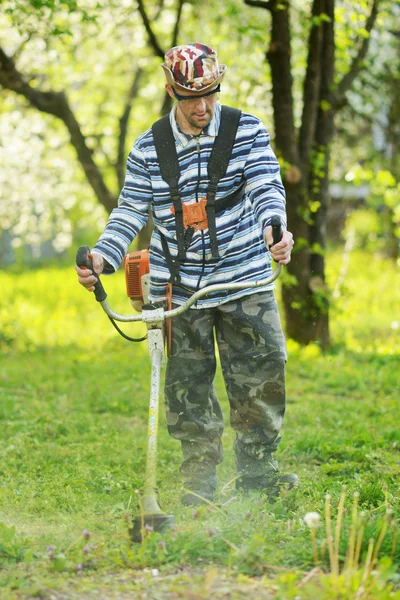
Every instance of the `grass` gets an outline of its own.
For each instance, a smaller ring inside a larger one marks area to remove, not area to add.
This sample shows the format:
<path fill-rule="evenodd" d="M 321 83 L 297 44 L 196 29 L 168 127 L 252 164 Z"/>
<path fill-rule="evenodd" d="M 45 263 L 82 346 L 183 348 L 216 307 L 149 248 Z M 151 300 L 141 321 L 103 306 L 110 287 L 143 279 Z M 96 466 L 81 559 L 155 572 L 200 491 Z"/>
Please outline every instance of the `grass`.
<path fill-rule="evenodd" d="M 303 349 L 289 340 L 288 408 L 279 455 L 281 469 L 298 473 L 303 483 L 299 490 L 285 494 L 275 505 L 258 496 L 237 497 L 234 490 L 233 434 L 227 420 L 224 434 L 225 460 L 219 468 L 220 487 L 217 505 L 197 510 L 180 507 L 180 446 L 167 435 L 162 413 L 159 440 L 159 485 L 161 506 L 176 517 L 176 528 L 162 535 L 150 532 L 143 545 L 131 545 L 128 535 L 129 521 L 137 512 L 137 495 L 144 475 L 150 367 L 145 343 L 132 345 L 117 336 L 93 298 L 77 286 L 73 269 L 45 269 L 28 272 L 0 274 L 3 303 L 0 309 L 1 352 L 0 385 L 2 434 L 0 441 L 0 598 L 166 598 L 369 599 L 400 598 L 398 587 L 400 558 L 398 536 L 400 431 L 398 425 L 400 339 L 399 334 L 400 275 L 396 266 L 377 257 L 354 253 L 332 314 L 333 349 L 324 355 L 315 344 Z M 119 312 L 129 311 L 121 273 L 105 281 L 112 306 Z M 330 285 L 334 286 L 341 266 L 341 255 L 332 253 L 328 261 Z M 220 373 L 216 387 L 226 416 L 229 411 Z M 317 527 L 309 529 L 305 518 L 309 512 L 321 515 Z M 138 333 L 133 325 L 124 327 L 131 334 Z"/>

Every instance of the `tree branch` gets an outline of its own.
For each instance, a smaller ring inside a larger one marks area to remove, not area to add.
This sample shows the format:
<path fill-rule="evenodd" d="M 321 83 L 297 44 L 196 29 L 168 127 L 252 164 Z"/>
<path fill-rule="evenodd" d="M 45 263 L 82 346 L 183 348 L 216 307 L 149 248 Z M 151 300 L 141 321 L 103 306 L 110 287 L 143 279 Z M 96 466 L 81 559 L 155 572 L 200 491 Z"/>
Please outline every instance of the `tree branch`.
<path fill-rule="evenodd" d="M 376 114 L 369 114 L 362 111 L 353 106 L 349 101 L 346 107 L 350 114 L 350 118 L 355 118 L 355 117 L 359 118 L 363 121 L 368 123 L 370 125 L 378 124 L 382 129 L 385 125 Z M 343 132 L 348 133 L 348 129 L 346 125 L 343 129 Z"/>
<path fill-rule="evenodd" d="M 71 142 L 77 152 L 78 158 L 89 182 L 99 201 L 109 213 L 116 205 L 116 199 L 107 187 L 101 173 L 92 158 L 92 152 L 86 144 L 86 140 L 81 131 L 79 124 L 69 106 L 65 93 L 52 91 L 44 92 L 30 86 L 22 74 L 18 71 L 12 58 L 8 57 L 1 47 L 0 50 L 0 85 L 5 88 L 25 97 L 31 105 L 40 111 L 55 116 L 63 121 L 69 131 Z"/>
<path fill-rule="evenodd" d="M 159 0 L 159 1 L 156 13 L 155 12 L 154 20 L 157 20 L 160 16 L 164 7 L 164 0 Z"/>
<path fill-rule="evenodd" d="M 172 34 L 171 45 L 170 47 L 173 47 L 177 45 L 178 38 L 181 21 L 183 4 L 184 4 L 185 0 L 178 0 L 178 4 L 177 8 L 175 24 L 174 29 Z M 166 114 L 171 111 L 172 105 L 172 100 L 168 93 L 165 91 L 163 103 L 161 109 L 161 116 Z"/>
<path fill-rule="evenodd" d="M 155 55 L 163 59 L 165 54 L 159 45 L 156 37 L 153 31 L 148 17 L 143 4 L 143 0 L 138 0 L 138 9 L 140 14 L 142 18 L 143 23 L 148 35 L 150 44 L 155 52 Z"/>
<path fill-rule="evenodd" d="M 307 66 L 303 87 L 303 107 L 301 124 L 299 138 L 299 152 L 304 172 L 306 172 L 313 140 L 315 130 L 321 78 L 320 73 L 321 51 L 323 30 L 322 23 L 315 19 L 320 16 L 324 9 L 324 0 L 314 0 L 311 13 L 312 22 L 309 36 Z"/>
<path fill-rule="evenodd" d="M 185 0 L 178 0 L 177 12 L 174 29 L 173 32 L 171 44 L 171 48 L 177 45 L 178 35 L 179 35 L 179 31 L 181 20 L 182 11 Z"/>
<path fill-rule="evenodd" d="M 23 50 L 25 46 L 34 36 L 33 32 L 31 32 L 25 35 L 25 39 L 23 39 L 18 47 L 14 53 L 12 59 L 13 57 L 14 62 L 18 59 Z"/>
<path fill-rule="evenodd" d="M 133 101 L 136 97 L 139 91 L 140 83 L 143 73 L 143 69 L 139 67 L 134 76 L 131 87 L 129 91 L 123 114 L 119 120 L 120 128 L 120 134 L 118 140 L 118 146 L 117 161 L 115 165 L 119 187 L 122 188 L 124 183 L 125 171 L 125 161 L 126 163 L 125 148 L 128 123 Z"/>
<path fill-rule="evenodd" d="M 293 81 L 291 66 L 291 38 L 289 18 L 289 0 L 281 0 L 279 7 L 271 11 L 272 18 L 271 39 L 267 55 L 267 59 L 270 65 L 272 81 L 272 96 L 275 127 L 275 142 L 278 152 L 282 154 L 289 163 L 296 165 L 299 161 L 294 119 L 292 85 Z"/>
<path fill-rule="evenodd" d="M 333 98 L 333 102 L 336 108 L 343 102 L 343 98 L 345 94 L 351 86 L 363 66 L 363 62 L 368 50 L 370 39 L 370 35 L 366 38 L 363 38 L 360 44 L 358 52 L 351 64 L 349 71 L 343 77 L 337 88 Z M 369 35 L 374 26 L 378 13 L 378 7 L 380 0 L 373 0 L 370 14 L 365 25 L 365 29 Z"/>
<path fill-rule="evenodd" d="M 249 6 L 267 9 L 268 10 L 272 10 L 275 3 L 274 0 L 244 0 L 244 3 Z"/>

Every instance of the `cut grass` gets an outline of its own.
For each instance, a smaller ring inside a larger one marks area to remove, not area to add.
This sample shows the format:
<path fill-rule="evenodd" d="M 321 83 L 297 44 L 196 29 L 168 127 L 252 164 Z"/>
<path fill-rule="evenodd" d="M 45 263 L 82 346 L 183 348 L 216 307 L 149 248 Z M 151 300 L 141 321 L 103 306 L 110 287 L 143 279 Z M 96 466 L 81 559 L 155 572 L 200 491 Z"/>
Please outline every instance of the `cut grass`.
<path fill-rule="evenodd" d="M 180 447 L 166 432 L 164 415 L 161 410 L 158 467 L 161 506 L 176 516 L 177 528 L 162 535 L 150 533 L 143 546 L 130 545 L 127 534 L 129 521 L 137 509 L 137 491 L 142 487 L 145 461 L 150 366 L 145 343 L 132 345 L 118 337 L 93 299 L 76 285 L 74 271 L 42 270 L 18 275 L 0 274 L 0 284 L 8 301 L 0 310 L 2 353 L 0 368 L 0 415 L 2 426 L 0 450 L 0 598 L 43 597 L 51 590 L 60 597 L 91 597 L 103 586 L 104 596 L 118 598 L 132 591 L 139 599 L 146 588 L 156 598 L 207 597 L 230 592 L 229 598 L 317 598 L 353 598 L 324 590 L 325 580 L 319 571 L 298 587 L 315 565 L 311 540 L 303 515 L 311 511 L 324 515 L 325 493 L 330 493 L 334 519 L 344 483 L 348 489 L 339 551 L 342 565 L 350 542 L 352 493 L 359 492 L 359 509 L 364 512 L 360 564 L 366 561 L 369 537 L 378 540 L 388 508 L 393 512 L 378 555 L 383 566 L 376 565 L 379 578 L 369 584 L 373 594 L 359 597 L 389 599 L 390 582 L 397 583 L 395 571 L 400 566 L 400 550 L 396 540 L 398 520 L 400 436 L 398 422 L 400 344 L 395 309 L 400 303 L 400 277 L 394 266 L 371 256 L 367 272 L 363 272 L 364 257 L 353 256 L 345 283 L 346 290 L 332 314 L 333 350 L 323 355 L 315 344 L 303 349 L 289 341 L 288 406 L 279 458 L 281 469 L 298 473 L 303 483 L 301 489 L 287 494 L 273 506 L 260 496 L 237 497 L 234 488 L 233 433 L 228 424 L 224 433 L 225 461 L 218 467 L 220 482 L 218 506 L 196 510 L 180 507 Z M 106 280 L 110 301 L 117 311 L 128 311 L 121 274 Z M 322 569 L 331 570 L 324 528 L 316 531 Z M 216 386 L 226 416 L 230 412 L 219 371 Z M 332 283 L 339 268 L 340 257 L 333 255 L 328 265 Z M 376 294 L 390 283 L 391 294 Z M 82 534 L 83 530 L 90 532 L 89 541 Z M 179 596 L 179 576 L 183 581 Z"/>

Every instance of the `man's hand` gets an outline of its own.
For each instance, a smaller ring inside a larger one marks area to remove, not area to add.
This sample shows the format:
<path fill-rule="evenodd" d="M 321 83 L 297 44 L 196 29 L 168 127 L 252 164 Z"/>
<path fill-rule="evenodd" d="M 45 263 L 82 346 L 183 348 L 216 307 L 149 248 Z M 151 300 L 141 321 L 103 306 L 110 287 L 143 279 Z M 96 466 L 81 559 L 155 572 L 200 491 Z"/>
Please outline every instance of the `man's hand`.
<path fill-rule="evenodd" d="M 88 291 L 93 292 L 94 290 L 94 286 L 97 281 L 96 274 L 101 274 L 104 268 L 104 260 L 99 254 L 93 253 L 92 256 L 93 267 L 95 273 L 93 274 L 91 270 L 87 269 L 83 269 L 77 266 L 75 268 L 78 275 L 78 279 L 79 283 L 85 287 Z"/>
<path fill-rule="evenodd" d="M 268 226 L 264 233 L 264 239 L 266 244 L 270 251 L 272 258 L 277 262 L 282 265 L 286 265 L 290 262 L 291 258 L 291 252 L 293 248 L 294 244 L 293 235 L 288 231 L 283 231 L 282 240 L 273 246 L 272 226 Z"/>

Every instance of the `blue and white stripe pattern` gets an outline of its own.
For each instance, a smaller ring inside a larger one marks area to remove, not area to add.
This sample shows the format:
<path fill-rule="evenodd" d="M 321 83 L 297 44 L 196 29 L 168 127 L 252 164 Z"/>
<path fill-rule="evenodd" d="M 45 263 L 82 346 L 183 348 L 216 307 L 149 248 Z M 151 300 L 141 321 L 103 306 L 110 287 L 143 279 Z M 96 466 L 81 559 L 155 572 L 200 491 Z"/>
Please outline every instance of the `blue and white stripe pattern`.
<path fill-rule="evenodd" d="M 285 195 L 277 160 L 270 146 L 269 136 L 262 122 L 253 115 L 242 113 L 234 146 L 226 175 L 219 181 L 216 199 L 229 195 L 239 187 L 244 176 L 246 182 L 244 198 L 240 203 L 217 214 L 216 223 L 219 259 L 212 259 L 208 230 L 195 232 L 180 270 L 181 284 L 173 288 L 173 303 L 182 304 L 196 290 L 212 284 L 258 280 L 271 275 L 271 258 L 263 240 L 263 232 L 274 214 L 279 216 L 286 228 Z M 171 211 L 172 204 L 168 184 L 161 179 L 151 128 L 136 139 L 128 158 L 125 183 L 120 195 L 118 207 L 112 211 L 105 230 L 93 250 L 101 255 L 111 266 L 104 271 L 113 272 L 118 268 L 132 241 L 146 223 L 151 208 L 154 225 L 150 248 L 151 283 L 150 298 L 154 302 L 165 298 L 165 288 L 170 276 L 161 245 L 160 232 L 165 236 L 172 256 L 177 256 L 175 218 Z M 193 203 L 205 196 L 208 183 L 207 164 L 220 122 L 221 106 L 217 103 L 214 118 L 199 137 L 189 136 L 179 131 L 172 108 L 170 119 L 175 139 L 181 173 L 179 184 L 182 203 Z M 226 291 L 211 295 L 198 301 L 194 308 L 211 307 L 254 292 L 246 289 L 238 291 Z M 256 291 L 273 288 L 273 284 L 266 288 L 260 288 Z"/>

